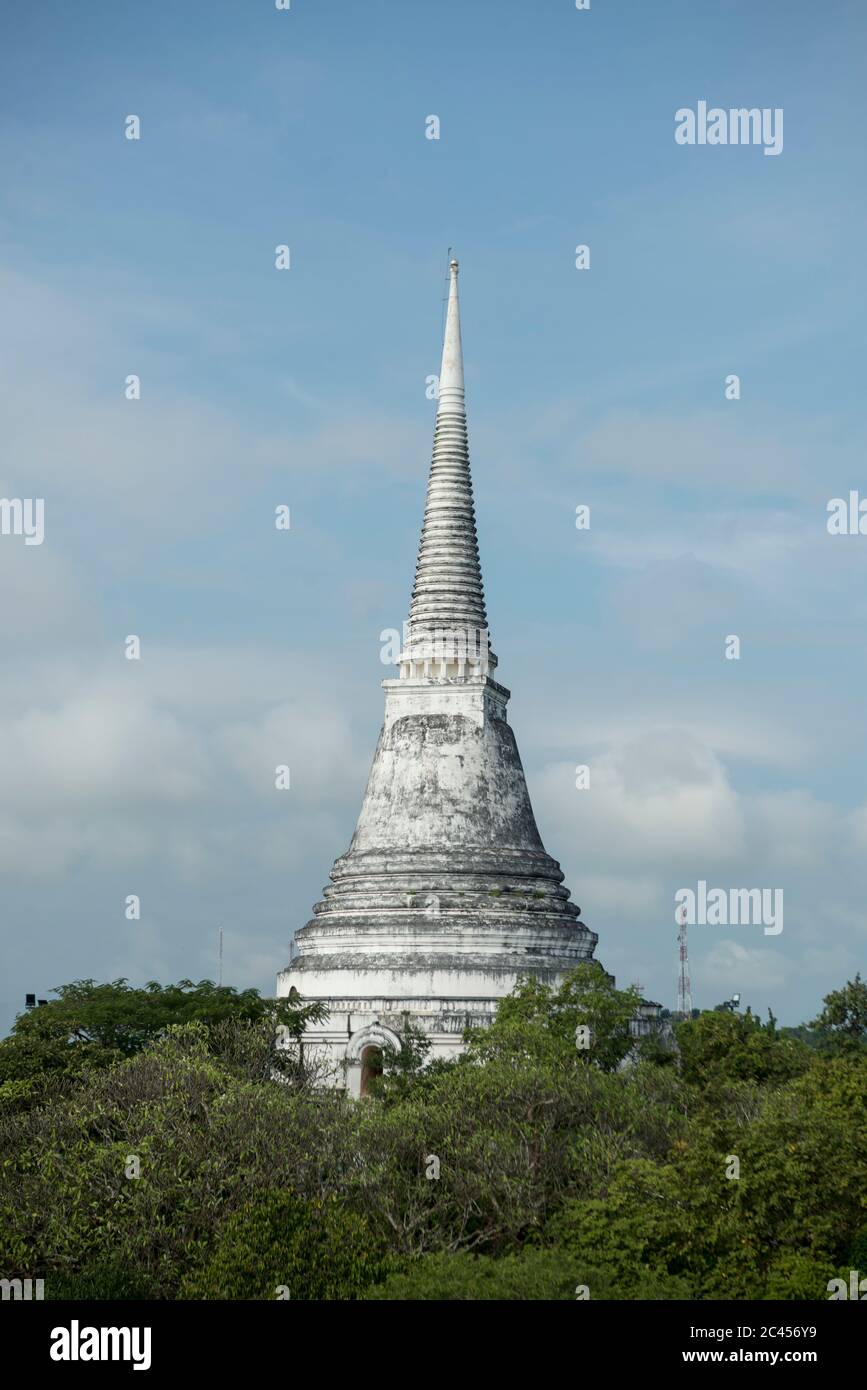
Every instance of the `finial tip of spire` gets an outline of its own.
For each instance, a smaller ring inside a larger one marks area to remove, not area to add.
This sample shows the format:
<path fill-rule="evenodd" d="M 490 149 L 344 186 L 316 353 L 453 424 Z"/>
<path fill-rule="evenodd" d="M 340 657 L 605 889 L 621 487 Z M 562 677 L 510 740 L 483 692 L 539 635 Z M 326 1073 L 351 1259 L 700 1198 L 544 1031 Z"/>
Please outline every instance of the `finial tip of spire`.
<path fill-rule="evenodd" d="M 459 267 L 459 262 L 455 259 L 450 260 L 450 270 L 457 274 Z"/>

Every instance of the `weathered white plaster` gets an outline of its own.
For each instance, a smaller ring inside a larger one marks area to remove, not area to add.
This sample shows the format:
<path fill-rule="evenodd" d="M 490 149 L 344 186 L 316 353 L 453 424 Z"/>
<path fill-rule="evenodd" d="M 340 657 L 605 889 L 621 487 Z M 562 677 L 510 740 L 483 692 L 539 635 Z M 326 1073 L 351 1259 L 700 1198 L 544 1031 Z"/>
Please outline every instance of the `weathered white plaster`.
<path fill-rule="evenodd" d="M 558 865 L 545 851 L 537 829 L 513 732 L 507 721 L 508 690 L 490 676 L 498 661 L 490 650 L 476 534 L 466 426 L 456 265 L 453 261 L 432 462 L 405 648 L 399 659 L 400 678 L 385 681 L 385 716 L 356 830 L 348 851 L 337 859 L 312 920 L 296 933 L 297 954 L 278 978 L 278 996 L 295 987 L 304 998 L 327 1001 L 330 1019 L 305 1034 L 305 1047 L 327 1061 L 333 1082 L 358 1095 L 363 1049 L 382 1033 L 398 1038 L 410 1023 L 429 1035 L 432 1058 L 453 1056 L 461 1050 L 463 1029 L 490 1024 L 498 1001 L 530 972 L 552 984 L 593 953 L 597 938 L 580 920 Z M 443 653 L 437 633 L 458 635 L 457 659 Z M 472 662 L 459 654 L 483 652 L 485 660 Z"/>

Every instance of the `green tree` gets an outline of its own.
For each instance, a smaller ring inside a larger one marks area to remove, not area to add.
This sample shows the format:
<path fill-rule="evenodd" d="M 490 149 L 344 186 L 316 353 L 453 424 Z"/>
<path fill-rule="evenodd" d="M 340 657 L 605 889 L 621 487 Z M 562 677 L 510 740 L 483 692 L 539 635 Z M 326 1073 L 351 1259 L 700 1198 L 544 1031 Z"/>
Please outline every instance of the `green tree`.
<path fill-rule="evenodd" d="M 497 1259 L 465 1253 L 439 1252 L 423 1256 L 366 1293 L 367 1300 L 406 1301 L 575 1301 L 578 1297 L 592 1300 L 690 1298 L 686 1282 L 638 1271 L 617 1286 L 609 1273 L 579 1262 L 567 1249 L 529 1248 Z"/>
<path fill-rule="evenodd" d="M 285 1186 L 311 1202 L 341 1192 L 354 1159 L 354 1109 L 344 1097 L 330 1092 L 316 1094 L 271 1080 L 249 1079 L 233 1059 L 229 1065 L 213 1051 L 208 1027 L 200 1022 L 173 1028 L 137 1055 L 83 1078 L 71 1093 L 30 1112 L 0 1119 L 0 1267 L 11 1277 L 44 1277 L 49 1295 L 52 1279 L 108 1277 L 117 1266 L 137 1284 L 154 1286 L 162 1298 L 174 1298 L 180 1277 L 206 1257 L 224 1220 L 263 1190 Z"/>
<path fill-rule="evenodd" d="M 598 962 L 584 963 L 568 974 L 556 989 L 532 977 L 518 983 L 512 993 L 500 1002 L 493 1025 L 469 1032 L 469 1059 L 485 1060 L 498 1054 L 554 1059 L 567 1064 L 585 1064 L 613 1072 L 636 1045 L 630 1026 L 641 1000 L 636 989 L 618 990 Z"/>
<path fill-rule="evenodd" d="M 802 1073 L 811 1063 L 811 1053 L 802 1042 L 780 1034 L 772 1017 L 766 1025 L 752 1013 L 739 1014 L 722 1011 L 706 1011 L 696 1019 L 682 1021 L 675 1026 L 682 1076 L 686 1082 L 700 1089 L 716 1088 L 721 1084 L 746 1081 L 782 1082 Z"/>
<path fill-rule="evenodd" d="M 849 981 L 840 990 L 831 992 L 823 1000 L 825 1007 L 810 1026 L 821 1031 L 825 1040 L 825 1050 L 837 1052 L 857 1052 L 867 1050 L 867 985 L 858 972 L 853 981 Z"/>
<path fill-rule="evenodd" d="M 551 1213 L 571 1195 L 603 1189 L 615 1163 L 625 1155 L 663 1155 L 685 1123 L 678 1107 L 672 1103 L 679 1083 L 672 1071 L 637 1067 L 628 1078 L 571 1060 L 567 1066 L 558 1057 L 522 1056 L 511 1047 L 503 1053 L 458 1064 L 414 1088 L 393 1105 L 367 1104 L 358 1108 L 358 1161 L 349 1191 L 377 1229 L 389 1231 L 395 1250 L 411 1256 L 438 1249 L 469 1250 L 499 1255 L 537 1238 Z"/>
<path fill-rule="evenodd" d="M 760 1110 L 732 1141 L 731 1152 L 740 1155 L 740 1182 L 730 1184 L 736 1190 L 739 1240 L 763 1269 L 772 1257 L 788 1252 L 800 1254 L 822 1267 L 842 1262 L 863 1228 L 867 1187 L 867 1055 L 820 1060 L 786 1086 L 765 1088 Z"/>
<path fill-rule="evenodd" d="M 277 1050 L 278 1006 L 257 996 L 216 997 L 210 984 L 198 995 L 203 1017 L 168 1026 L 153 1002 L 132 1000 L 123 981 L 121 1016 L 92 1014 L 88 982 L 65 1006 L 81 1011 L 47 1029 L 25 1020 L 3 1055 L 10 1073 L 0 1087 L 18 1095 L 0 1118 L 0 1266 L 8 1277 L 45 1278 L 47 1298 L 271 1297 L 281 1284 L 295 1297 L 356 1298 L 383 1273 L 390 1275 L 375 1296 L 403 1299 L 572 1298 L 577 1283 L 598 1298 L 825 1298 L 828 1278 L 864 1265 L 867 1170 L 867 1051 L 855 1046 L 829 1057 L 751 1016 L 715 1011 L 678 1025 L 679 1063 L 665 1067 L 636 1057 L 629 1027 L 637 1003 L 634 991 L 616 991 L 602 971 L 584 968 L 555 990 L 530 980 L 513 993 L 490 1030 L 473 1034 L 460 1061 L 424 1066 L 424 1049 L 409 1035 L 377 1097 L 358 1105 L 329 1089 L 315 1090 L 296 1050 L 303 1000 L 286 1000 L 285 1050 Z M 193 1010 L 200 988 L 181 981 L 181 996 Z M 590 1029 L 590 1049 L 575 1040 L 582 1027 Z M 401 1268 L 386 1269 L 386 1249 Z"/>
<path fill-rule="evenodd" d="M 164 987 L 153 981 L 139 989 L 120 979 L 105 984 L 82 980 L 55 988 L 56 999 L 18 1016 L 8 1037 L 0 1041 L 0 1109 L 23 1109 L 44 1098 L 52 1088 L 68 1086 L 94 1070 L 103 1069 L 136 1054 L 172 1026 L 195 1022 L 203 1023 L 216 1037 L 222 1026 L 224 1042 L 228 1036 L 224 1025 L 241 1022 L 270 1024 L 273 1041 L 270 1064 L 279 1070 L 298 1066 L 298 1049 L 281 1051 L 276 1045 L 281 1032 L 288 1043 L 296 1040 L 307 1025 L 324 1017 L 323 1005 L 294 999 L 275 1000 L 261 997 L 255 989 L 240 991 L 205 980 L 195 984 L 188 980 Z"/>
<path fill-rule="evenodd" d="M 353 1300 L 384 1276 L 388 1268 L 384 1253 L 363 1219 L 342 1206 L 335 1197 L 306 1201 L 289 1191 L 266 1191 L 257 1195 L 229 1217 L 221 1227 L 214 1248 L 202 1265 L 188 1274 L 181 1285 L 179 1298 L 193 1300 L 263 1300 L 287 1297 L 294 1301 Z"/>
<path fill-rule="evenodd" d="M 399 1049 L 386 1042 L 381 1049 L 383 1074 L 372 1083 L 372 1092 L 390 1100 L 399 1095 L 404 1094 L 421 1075 L 427 1064 L 432 1044 L 427 1034 L 420 1028 L 408 1024 L 401 1035 Z"/>

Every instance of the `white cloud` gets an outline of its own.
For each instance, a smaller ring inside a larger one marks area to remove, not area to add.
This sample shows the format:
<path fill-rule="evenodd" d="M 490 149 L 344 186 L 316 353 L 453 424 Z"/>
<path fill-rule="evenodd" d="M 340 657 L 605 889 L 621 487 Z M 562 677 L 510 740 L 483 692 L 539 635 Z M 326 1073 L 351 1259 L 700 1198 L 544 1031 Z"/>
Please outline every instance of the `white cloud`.
<path fill-rule="evenodd" d="M 849 830 L 855 846 L 861 852 L 867 851 L 867 801 L 851 813 L 849 825 Z"/>
<path fill-rule="evenodd" d="M 844 819 L 836 807 L 818 800 L 809 790 L 793 788 L 780 792 L 758 793 L 745 800 L 746 812 L 749 824 L 749 838 L 754 858 L 769 866 L 806 870 L 827 869 L 841 837 Z"/>
<path fill-rule="evenodd" d="M 764 948 L 750 946 L 730 937 L 715 943 L 708 954 L 700 963 L 701 972 L 707 984 L 702 988 L 705 998 L 716 990 L 719 1002 L 736 992 L 741 994 L 744 1005 L 751 1002 L 749 996 L 751 990 L 783 991 L 788 987 L 793 975 L 793 966 L 780 949 L 770 946 Z"/>
<path fill-rule="evenodd" d="M 720 409 L 677 415 L 643 412 L 613 414 L 587 432 L 578 444 L 583 468 L 608 480 L 630 477 L 677 483 L 690 490 L 703 487 L 749 494 L 773 492 L 783 496 L 800 496 L 808 488 L 828 432 L 821 420 L 817 424 L 814 417 L 757 420 L 755 414 L 740 411 L 740 403 L 723 401 L 720 381 Z"/>
<path fill-rule="evenodd" d="M 575 789 L 575 764 L 562 762 L 547 766 L 534 783 L 533 794 L 545 819 L 559 824 L 563 833 L 571 834 L 579 859 L 609 866 L 679 866 L 685 873 L 692 866 L 703 868 L 734 861 L 743 850 L 745 826 L 742 810 L 724 769 L 710 749 L 678 730 L 664 729 L 645 739 L 632 741 L 597 754 L 590 761 L 590 790 Z"/>
<path fill-rule="evenodd" d="M 324 697 L 311 677 L 308 697 L 296 673 L 304 665 L 290 654 L 245 649 L 242 664 L 232 651 L 179 652 L 150 647 L 141 662 L 125 662 L 119 646 L 116 656 L 89 665 L 81 659 L 31 669 L 31 682 L 20 679 L 0 725 L 0 824 L 4 824 L 2 863 L 8 873 L 19 876 L 66 873 L 74 863 L 115 865 L 159 857 L 189 882 L 229 865 L 241 846 L 248 859 L 285 867 L 316 851 L 319 837 L 336 834 L 335 812 L 347 804 L 359 808 L 376 730 L 369 734 L 370 747 L 354 735 L 346 709 Z M 275 789 L 274 768 L 283 762 L 291 767 L 292 788 L 285 793 Z M 331 843 L 322 852 L 322 875 L 339 848 Z M 254 719 L 238 719 L 239 710 L 258 710 Z M 292 688 L 297 694 L 291 701 L 274 697 Z M 346 686 L 349 708 L 356 706 Z"/>
<path fill-rule="evenodd" d="M 219 732 L 218 740 L 229 762 L 258 796 L 271 797 L 275 795 L 275 767 L 288 764 L 291 774 L 291 786 L 307 805 L 339 800 L 358 784 L 360 769 L 368 759 L 359 755 L 345 716 L 336 710 L 311 701 L 309 705 L 288 701 L 271 710 L 256 723 L 244 722 L 233 724 Z"/>
<path fill-rule="evenodd" d="M 616 922 L 619 917 L 644 918 L 650 923 L 654 917 L 662 896 L 662 887 L 658 879 L 629 874 L 612 874 L 606 875 L 593 872 L 592 868 L 580 874 L 580 883 L 575 885 L 573 895 L 582 909 L 582 916 L 591 924 L 594 916 Z M 567 878 L 567 886 L 572 887 Z M 580 853 L 576 858 L 580 861 Z"/>
<path fill-rule="evenodd" d="M 124 692 L 117 681 L 87 690 L 52 707 L 29 711 L 0 728 L 0 758 L 4 767 L 4 800 L 26 811 L 38 806 L 52 809 L 111 805 L 120 808 L 148 801 L 170 803 L 188 800 L 202 793 L 208 772 L 199 737 L 167 711 L 156 708 L 132 686 L 136 676 L 129 670 L 129 688 Z"/>

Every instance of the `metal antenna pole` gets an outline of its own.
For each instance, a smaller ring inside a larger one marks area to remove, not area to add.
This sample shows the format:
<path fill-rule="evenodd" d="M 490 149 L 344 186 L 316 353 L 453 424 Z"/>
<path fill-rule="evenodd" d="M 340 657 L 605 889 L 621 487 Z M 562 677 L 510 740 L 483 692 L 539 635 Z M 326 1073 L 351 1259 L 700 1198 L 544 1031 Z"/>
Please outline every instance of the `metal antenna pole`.
<path fill-rule="evenodd" d="M 679 965 L 677 1011 L 685 1018 L 691 1018 L 693 1009 L 688 958 L 686 907 L 685 903 L 681 909 L 681 916 L 678 933 L 679 951 Z"/>

